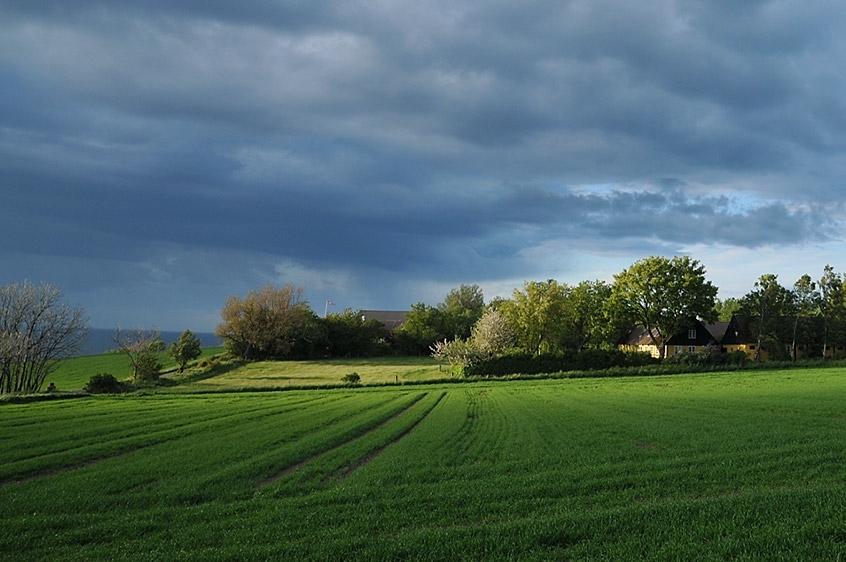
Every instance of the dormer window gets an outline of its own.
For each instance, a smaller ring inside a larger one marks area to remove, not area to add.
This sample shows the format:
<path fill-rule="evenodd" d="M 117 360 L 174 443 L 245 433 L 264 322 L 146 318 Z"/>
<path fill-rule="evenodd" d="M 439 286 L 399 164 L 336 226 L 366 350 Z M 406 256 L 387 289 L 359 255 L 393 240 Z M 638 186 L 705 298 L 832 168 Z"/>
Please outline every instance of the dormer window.
<path fill-rule="evenodd" d="M 688 332 L 688 338 L 691 340 L 695 340 L 696 338 L 696 329 L 690 329 Z"/>

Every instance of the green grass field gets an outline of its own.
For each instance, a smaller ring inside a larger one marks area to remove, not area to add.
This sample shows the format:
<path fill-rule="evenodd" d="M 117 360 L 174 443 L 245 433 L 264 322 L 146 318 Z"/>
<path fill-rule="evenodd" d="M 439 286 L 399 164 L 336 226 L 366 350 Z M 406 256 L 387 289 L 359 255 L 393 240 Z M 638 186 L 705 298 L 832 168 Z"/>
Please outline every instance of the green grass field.
<path fill-rule="evenodd" d="M 57 369 L 46 378 L 45 386 L 53 381 L 59 391 L 70 391 L 82 389 L 94 374 L 109 373 L 119 380 L 131 378 L 132 371 L 129 359 L 124 355 L 116 353 L 107 354 L 76 357 L 61 363 Z M 171 371 L 177 368 L 176 363 L 170 358 L 166 352 L 161 352 L 158 356 L 164 371 Z M 218 347 L 202 349 L 201 358 L 222 353 L 225 349 Z"/>
<path fill-rule="evenodd" d="M 355 372 L 360 376 L 362 385 L 416 382 L 447 378 L 451 376 L 446 367 L 442 367 L 431 357 L 376 357 L 367 359 L 335 359 L 320 361 L 273 361 L 248 363 L 217 376 L 201 379 L 185 385 L 187 389 L 220 390 L 235 390 L 243 388 L 261 389 L 329 385 L 341 385 L 343 376 Z"/>
<path fill-rule="evenodd" d="M 279 392 L 103 396 L 0 406 L 0 560 L 63 560 L 552 560 L 840 560 L 846 553 L 846 372 L 844 368 L 636 378 L 492 382 Z"/>

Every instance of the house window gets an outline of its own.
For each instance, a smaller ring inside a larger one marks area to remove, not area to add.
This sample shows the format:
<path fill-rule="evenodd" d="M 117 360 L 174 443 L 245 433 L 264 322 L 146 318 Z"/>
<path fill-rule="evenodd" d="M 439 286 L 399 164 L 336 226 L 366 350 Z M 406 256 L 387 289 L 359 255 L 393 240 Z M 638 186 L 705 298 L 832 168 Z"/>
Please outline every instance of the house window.
<path fill-rule="evenodd" d="M 696 338 L 696 329 L 690 329 L 688 332 L 688 339 L 695 340 Z"/>
<path fill-rule="evenodd" d="M 695 352 L 696 354 L 696 346 L 689 346 L 688 349 L 688 353 L 694 354 Z"/>
<path fill-rule="evenodd" d="M 674 349 L 674 353 L 677 355 L 682 353 L 682 346 L 675 346 Z"/>
<path fill-rule="evenodd" d="M 752 350 L 753 350 L 757 347 L 753 344 L 751 344 L 750 346 L 749 344 L 749 349 Z"/>

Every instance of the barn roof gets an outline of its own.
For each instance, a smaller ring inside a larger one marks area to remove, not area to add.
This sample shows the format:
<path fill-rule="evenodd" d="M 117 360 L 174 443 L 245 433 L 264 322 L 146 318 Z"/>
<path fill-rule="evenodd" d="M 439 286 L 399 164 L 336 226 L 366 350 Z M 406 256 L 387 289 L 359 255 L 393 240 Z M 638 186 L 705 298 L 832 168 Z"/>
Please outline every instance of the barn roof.
<path fill-rule="evenodd" d="M 404 311 L 369 310 L 368 310 L 360 310 L 360 314 L 363 321 L 376 320 L 382 323 L 388 331 L 393 331 L 404 323 L 408 312 Z"/>

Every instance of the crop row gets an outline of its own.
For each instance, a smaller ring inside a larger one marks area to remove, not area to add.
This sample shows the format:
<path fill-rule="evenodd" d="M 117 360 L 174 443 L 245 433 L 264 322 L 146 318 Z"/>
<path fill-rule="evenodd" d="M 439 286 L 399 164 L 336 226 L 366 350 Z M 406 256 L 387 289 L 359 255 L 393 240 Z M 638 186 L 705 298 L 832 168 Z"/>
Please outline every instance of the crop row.
<path fill-rule="evenodd" d="M 323 395 L 287 396 L 270 400 L 261 396 L 244 396 L 237 400 L 160 399 L 150 398 L 138 400 L 113 399 L 93 400 L 81 407 L 80 420 L 72 423 L 62 415 L 61 410 L 45 419 L 34 409 L 28 411 L 25 406 L 4 409 L 11 419 L 31 417 L 31 424 L 16 423 L 13 431 L 3 432 L 8 447 L 2 448 L 1 483 L 83 466 L 89 463 L 172 442 L 165 450 L 176 448 L 183 457 L 194 455 L 203 462 L 213 461 L 217 455 L 234 452 L 239 445 L 251 446 L 248 434 L 278 442 L 303 436 L 324 426 L 337 426 L 343 432 L 354 431 L 372 417 L 381 415 L 383 409 L 392 412 L 397 406 L 393 398 L 370 393 L 353 398 L 338 392 Z M 194 451 L 199 444 L 208 447 L 223 442 L 216 454 L 197 455 Z M 305 438 L 306 448 L 321 445 Z M 14 442 L 26 442 L 27 446 L 15 446 Z M 248 449 L 247 456 L 255 454 L 256 449 Z"/>
<path fill-rule="evenodd" d="M 846 378 L 841 371 L 793 373 L 582 381 L 494 382 L 426 387 L 115 399 L 69 402 L 54 411 L 72 425 L 72 411 L 118 425 L 124 412 L 147 413 L 150 422 L 179 424 L 178 435 L 80 468 L 0 486 L 0 550 L 17 560 L 61 559 L 65 560 L 404 559 L 751 559 L 765 551 L 775 559 L 842 559 L 846 551 L 846 490 L 842 468 L 846 459 Z M 20 427 L 49 417 L 51 402 L 30 411 L 7 405 L 0 410 Z M 25 447 L 26 439 L 8 431 L 4 443 Z M 195 420 L 188 423 L 177 415 L 179 405 Z"/>

